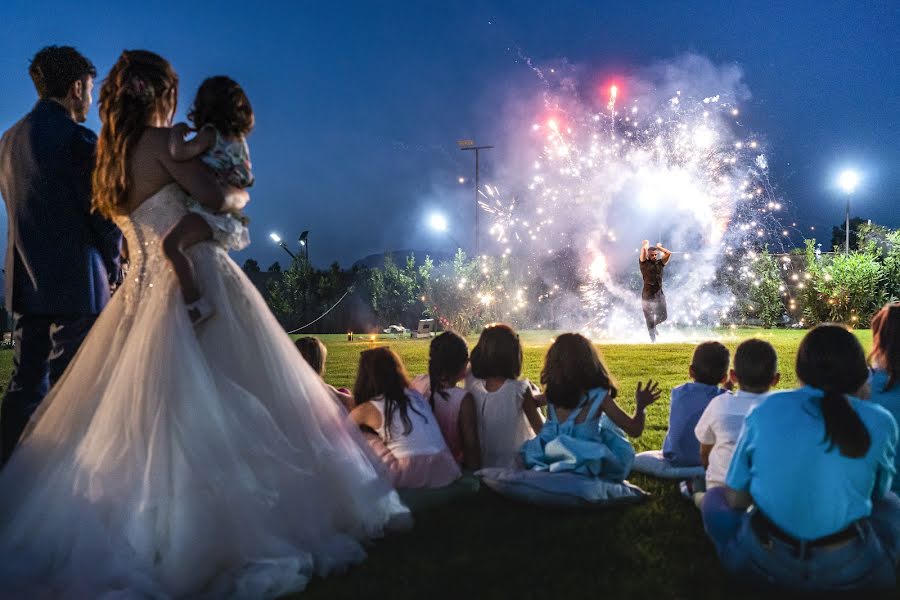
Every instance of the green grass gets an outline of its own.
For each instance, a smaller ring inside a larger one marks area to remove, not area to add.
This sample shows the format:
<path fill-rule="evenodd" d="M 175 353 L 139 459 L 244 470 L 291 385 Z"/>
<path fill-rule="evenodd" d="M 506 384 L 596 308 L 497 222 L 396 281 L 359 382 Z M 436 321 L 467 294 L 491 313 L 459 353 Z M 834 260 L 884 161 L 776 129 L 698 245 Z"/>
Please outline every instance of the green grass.
<path fill-rule="evenodd" d="M 391 536 L 374 544 L 367 561 L 345 573 L 314 581 L 298 599 L 371 598 L 411 599 L 455 597 L 462 598 L 676 598 L 680 599 L 760 597 L 728 580 L 703 532 L 698 511 L 678 494 L 676 483 L 656 480 L 635 474 L 630 480 L 653 495 L 641 505 L 598 511 L 556 511 L 539 509 L 510 502 L 486 490 L 456 503 L 416 514 L 416 527 L 409 533 Z M 601 350 L 621 389 L 620 401 L 629 410 L 633 409 L 633 392 L 637 382 L 651 378 L 660 382 L 664 396 L 649 409 L 645 434 L 634 442 L 637 451 L 661 447 L 666 430 L 670 389 L 686 381 L 693 343 L 673 344 L 601 345 Z M 327 380 L 334 385 L 352 387 L 359 352 L 378 344 L 389 344 L 403 358 L 411 375 L 426 372 L 428 340 L 392 339 L 381 335 L 373 343 L 366 335 L 348 343 L 345 335 L 321 335 L 329 350 Z M 778 349 L 783 388 L 795 385 L 793 359 L 803 331 L 729 330 L 718 337 L 732 349 L 745 337 L 757 336 L 768 340 Z M 524 331 L 525 361 L 524 376 L 537 381 L 551 333 Z M 12 363 L 10 351 L 0 352 L 0 375 L 5 383 Z M 858 336 L 868 350 L 870 344 L 869 331 L 859 331 Z"/>

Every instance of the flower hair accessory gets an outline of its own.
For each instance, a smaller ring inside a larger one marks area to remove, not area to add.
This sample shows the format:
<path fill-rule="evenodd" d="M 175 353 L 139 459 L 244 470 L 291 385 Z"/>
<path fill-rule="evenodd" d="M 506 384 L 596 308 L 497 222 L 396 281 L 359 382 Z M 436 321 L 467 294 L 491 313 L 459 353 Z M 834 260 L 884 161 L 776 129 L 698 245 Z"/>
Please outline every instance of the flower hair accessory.
<path fill-rule="evenodd" d="M 136 76 L 131 78 L 125 88 L 125 93 L 130 96 L 145 101 L 152 100 L 155 96 L 154 87 L 139 77 Z"/>

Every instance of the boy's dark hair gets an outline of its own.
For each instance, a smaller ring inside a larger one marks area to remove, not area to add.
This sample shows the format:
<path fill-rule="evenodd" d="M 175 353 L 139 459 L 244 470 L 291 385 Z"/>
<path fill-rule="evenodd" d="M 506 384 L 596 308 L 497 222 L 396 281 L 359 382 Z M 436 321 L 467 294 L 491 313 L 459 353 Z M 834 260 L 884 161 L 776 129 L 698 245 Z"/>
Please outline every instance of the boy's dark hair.
<path fill-rule="evenodd" d="M 198 90 L 192 106 L 188 115 L 189 119 L 198 130 L 205 125 L 211 125 L 221 134 L 225 136 L 246 136 L 254 127 L 254 116 L 250 102 L 240 85 L 227 76 L 215 76 L 205 79 Z"/>
<path fill-rule="evenodd" d="M 324 374 L 326 358 L 327 358 L 327 350 L 323 343 L 316 337 L 309 336 L 296 339 L 295 345 L 299 352 L 316 373 L 320 376 Z"/>
<path fill-rule="evenodd" d="M 740 388 L 752 391 L 763 391 L 768 390 L 778 370 L 776 349 L 769 343 L 759 339 L 748 339 L 740 344 L 737 348 L 734 355 L 734 369 Z"/>
<path fill-rule="evenodd" d="M 73 47 L 69 46 L 53 46 L 44 47 L 36 53 L 30 62 L 29 73 L 40 99 L 67 97 L 71 85 L 77 81 L 96 77 L 96 70 L 93 64 Z"/>
<path fill-rule="evenodd" d="M 470 361 L 473 377 L 480 379 L 485 379 L 491 377 L 502 377 L 508 379 L 517 379 L 521 374 L 523 358 L 523 350 L 517 334 L 509 325 L 497 323 L 489 325 L 483 330 L 477 344 L 471 353 Z"/>
<path fill-rule="evenodd" d="M 607 389 L 611 398 L 617 398 L 617 387 L 601 357 L 591 342 L 582 335 L 575 333 L 565 333 L 558 336 L 548 350 L 541 376 L 541 382 L 544 386 L 547 401 L 555 406 L 571 409 L 576 408 L 588 390 L 600 387 Z"/>
<path fill-rule="evenodd" d="M 707 341 L 698 345 L 694 352 L 691 365 L 695 380 L 700 383 L 711 385 L 719 385 L 727 375 L 730 356 L 729 350 L 721 343 L 714 341 Z"/>

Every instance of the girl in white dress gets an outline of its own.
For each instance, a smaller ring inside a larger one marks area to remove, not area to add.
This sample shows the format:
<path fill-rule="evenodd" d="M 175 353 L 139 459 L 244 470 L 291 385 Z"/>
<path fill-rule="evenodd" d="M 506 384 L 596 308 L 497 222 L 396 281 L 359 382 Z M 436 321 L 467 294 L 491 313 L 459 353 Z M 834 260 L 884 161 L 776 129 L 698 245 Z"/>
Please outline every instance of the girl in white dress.
<path fill-rule="evenodd" d="M 466 388 L 472 401 L 463 400 L 460 417 L 463 429 L 471 428 L 474 420 L 480 446 L 480 462 L 475 468 L 519 466 L 518 454 L 522 444 L 540 432 L 543 423 L 529 380 L 520 380 L 523 352 L 518 336 L 510 326 L 503 324 L 492 324 L 484 329 L 470 357 L 471 371 L 466 383 Z"/>
<path fill-rule="evenodd" d="M 388 347 L 380 347 L 367 350 L 361 353 L 353 396 L 357 406 L 350 412 L 350 417 L 358 426 L 372 429 L 378 437 L 371 446 L 382 459 L 385 468 L 398 488 L 437 488 L 447 486 L 461 476 L 461 472 L 447 446 L 431 408 L 423 397 L 411 388 L 401 359 Z"/>
<path fill-rule="evenodd" d="M 132 262 L 129 278 L 98 319 L 69 368 L 43 402 L 0 478 L 0 598 L 272 598 L 303 589 L 314 574 L 323 575 L 365 558 L 363 544 L 393 525 L 409 525 L 409 512 L 367 457 L 359 434 L 345 425 L 345 414 L 275 320 L 255 288 L 217 242 L 198 243 L 189 250 L 205 293 L 215 302 L 219 316 L 195 334 L 175 276 L 160 247 L 163 236 L 185 213 L 186 194 L 214 210 L 246 202 L 246 192 L 222 189 L 201 161 L 174 162 L 168 152 L 169 128 L 177 96 L 177 77 L 166 60 L 147 51 L 125 51 L 110 71 L 100 93 L 101 130 L 94 181 L 95 209 L 113 217 L 127 238 Z"/>

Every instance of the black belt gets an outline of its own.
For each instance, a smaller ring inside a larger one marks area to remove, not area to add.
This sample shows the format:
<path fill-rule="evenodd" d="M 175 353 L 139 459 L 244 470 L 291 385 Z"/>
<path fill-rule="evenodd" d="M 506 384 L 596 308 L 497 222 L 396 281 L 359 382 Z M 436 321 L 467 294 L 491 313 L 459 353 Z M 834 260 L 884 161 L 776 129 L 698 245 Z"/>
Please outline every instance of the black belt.
<path fill-rule="evenodd" d="M 789 546 L 799 555 L 804 555 L 804 550 L 840 545 L 861 537 L 861 533 L 857 523 L 855 522 L 846 528 L 833 534 L 812 540 L 800 540 L 786 533 L 775 524 L 760 511 L 756 509 L 751 516 L 750 525 L 757 537 L 765 544 L 775 539 Z"/>

